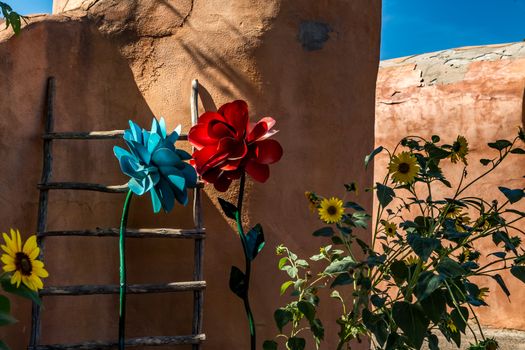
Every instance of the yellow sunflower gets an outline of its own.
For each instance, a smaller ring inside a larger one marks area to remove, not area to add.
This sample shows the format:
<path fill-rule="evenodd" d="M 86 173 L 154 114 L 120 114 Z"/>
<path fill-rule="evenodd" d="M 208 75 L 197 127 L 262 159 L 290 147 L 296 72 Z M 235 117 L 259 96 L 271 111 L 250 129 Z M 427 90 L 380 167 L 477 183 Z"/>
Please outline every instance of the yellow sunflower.
<path fill-rule="evenodd" d="M 489 288 L 487 287 L 482 287 L 484 288 L 480 288 L 479 291 L 477 298 L 480 300 L 485 301 L 486 298 L 489 294 Z"/>
<path fill-rule="evenodd" d="M 452 163 L 456 163 L 460 160 L 465 164 L 463 165 L 468 165 L 466 157 L 469 151 L 468 143 L 465 137 L 461 136 L 458 136 L 456 141 L 452 144 L 452 148 L 451 150 L 452 152 L 450 156 Z"/>
<path fill-rule="evenodd" d="M 309 207 L 312 212 L 315 212 L 316 209 L 319 204 L 320 200 L 318 196 L 312 192 L 306 191 L 305 193 L 305 197 L 306 197 L 309 203 Z"/>
<path fill-rule="evenodd" d="M 19 287 L 21 282 L 31 290 L 36 291 L 43 288 L 42 278 L 48 277 L 48 273 L 44 268 L 43 262 L 36 260 L 39 254 L 40 250 L 37 245 L 36 235 L 34 235 L 28 238 L 24 245 L 22 241 L 19 230 L 10 230 L 11 238 L 5 233 L 3 233 L 5 244 L 0 246 L 5 253 L 1 255 L 1 261 L 4 263 L 3 270 L 9 273 L 13 272 L 11 279 L 11 283 Z"/>
<path fill-rule="evenodd" d="M 419 260 L 416 256 L 410 255 L 412 256 L 408 256 L 404 261 L 406 265 L 411 266 L 409 265 L 414 265 L 418 264 Z"/>
<path fill-rule="evenodd" d="M 454 219 L 461 215 L 461 207 L 460 207 L 456 205 L 450 204 L 446 206 L 445 206 L 443 210 L 445 213 L 445 217 L 447 218 Z"/>
<path fill-rule="evenodd" d="M 451 320 L 453 319 L 448 319 L 447 322 L 446 327 L 453 333 L 457 333 L 458 331 L 457 327 L 453 321 Z"/>
<path fill-rule="evenodd" d="M 388 166 L 389 173 L 391 173 L 393 181 L 399 183 L 409 183 L 413 182 L 420 169 L 415 156 L 408 152 L 403 152 L 398 155 L 392 157 Z"/>
<path fill-rule="evenodd" d="M 318 210 L 320 219 L 325 222 L 330 224 L 331 223 L 336 223 L 340 222 L 343 216 L 344 210 L 343 205 L 343 201 L 335 197 L 331 197 L 330 199 L 326 198 L 321 201 Z"/>
<path fill-rule="evenodd" d="M 397 224 L 385 221 L 384 220 L 383 224 L 385 231 L 386 236 L 391 237 L 395 237 L 397 230 Z"/>

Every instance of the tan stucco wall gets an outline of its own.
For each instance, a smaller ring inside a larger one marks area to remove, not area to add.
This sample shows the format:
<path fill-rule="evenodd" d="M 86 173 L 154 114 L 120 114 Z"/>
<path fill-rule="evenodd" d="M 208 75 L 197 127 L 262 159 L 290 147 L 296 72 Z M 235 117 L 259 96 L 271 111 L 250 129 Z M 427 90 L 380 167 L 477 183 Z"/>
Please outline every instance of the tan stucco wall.
<path fill-rule="evenodd" d="M 5 162 L 0 196 L 3 206 L 0 216 L 4 229 L 14 225 L 27 234 L 35 229 L 41 158 L 42 111 L 46 76 L 53 75 L 57 80 L 56 130 L 120 129 L 130 117 L 148 126 L 152 114 L 167 117 L 170 128 L 181 122 L 188 131 L 190 81 L 197 77 L 203 86 L 199 110 L 211 110 L 234 98 L 248 99 L 253 119 L 269 114 L 275 117 L 285 154 L 281 162 L 271 168 L 271 177 L 267 184 L 249 184 L 245 221 L 249 224 L 263 223 L 268 245 L 255 263 L 252 297 L 260 342 L 275 334 L 272 313 L 283 301 L 277 289 L 284 277 L 276 268 L 275 246 L 282 242 L 307 257 L 322 243 L 310 236 L 317 223 L 308 210 L 303 194 L 308 188 L 331 196 L 343 193 L 342 183 L 355 180 L 368 187 L 372 177 L 361 168 L 363 156 L 374 146 L 374 93 L 379 53 L 380 1 L 240 1 L 119 1 L 102 0 L 86 2 L 81 10 L 36 19 L 15 38 L 7 31 L 0 32 L 0 77 L 4 87 L 0 93 L 3 117 L 0 121 L 1 154 Z M 206 291 L 204 328 L 208 338 L 205 349 L 247 349 L 246 326 L 241 302 L 229 292 L 227 284 L 231 264 L 242 266 L 240 247 L 233 230 L 217 209 L 216 194 L 208 188 L 203 207 L 207 232 L 205 260 Z M 113 239 L 48 238 L 45 261 L 52 276 L 45 282 L 49 285 L 117 283 L 117 242 Z M 73 342 L 92 339 L 114 339 L 116 335 L 117 296 L 92 297 L 46 298 L 43 325 L 44 342 Z M 191 280 L 192 241 L 128 241 L 129 283 Z M 191 294 L 128 297 L 128 336 L 187 334 L 191 329 Z M 126 181 L 113 157 L 111 140 L 94 143 L 65 141 L 55 144 L 55 179 L 115 183 Z M 68 229 L 118 226 L 123 197 L 105 194 L 64 192 L 51 195 L 49 229 Z M 152 215 L 148 198 L 133 202 L 130 227 L 190 227 L 190 207 L 168 214 Z M 29 337 L 30 303 L 16 300 L 13 311 L 21 322 L 0 331 L 14 349 L 22 349 Z M 332 30 L 322 49 L 307 51 L 297 39 L 302 21 L 323 23 Z M 325 348 L 334 348 L 336 305 L 325 305 L 321 311 L 328 327 Z M 372 200 L 364 193 L 359 200 L 370 209 Z"/>
<path fill-rule="evenodd" d="M 487 158 L 488 147 L 486 143 L 501 139 L 513 139 L 517 134 L 518 126 L 525 124 L 524 103 L 525 73 L 525 43 L 480 47 L 469 47 L 408 57 L 382 62 L 378 78 L 376 108 L 376 145 L 383 145 L 392 149 L 401 138 L 408 135 L 418 135 L 429 137 L 434 134 L 440 135 L 443 141 L 452 142 L 458 134 L 467 137 L 470 146 L 468 179 L 473 179 L 484 170 L 478 159 Z M 511 303 L 493 280 L 482 280 L 481 284 L 490 288 L 491 296 L 488 300 L 489 308 L 484 307 L 478 308 L 483 324 L 498 328 L 508 328 L 525 330 L 525 320 L 521 306 L 525 301 L 524 284 L 509 274 L 503 275 L 511 293 Z M 488 200 L 497 199 L 501 202 L 504 198 L 496 187 L 503 185 L 512 188 L 522 188 L 524 183 L 525 163 L 523 156 L 513 155 L 493 173 L 468 191 L 470 195 L 482 196 Z M 453 183 L 457 185 L 462 169 L 461 165 L 449 165 L 443 161 L 443 169 Z M 375 176 L 377 181 L 383 178 L 387 160 L 384 155 L 376 160 Z M 490 252 L 493 244 L 490 240 L 477 246 L 482 250 Z M 434 198 L 451 196 L 450 190 L 441 189 Z"/>

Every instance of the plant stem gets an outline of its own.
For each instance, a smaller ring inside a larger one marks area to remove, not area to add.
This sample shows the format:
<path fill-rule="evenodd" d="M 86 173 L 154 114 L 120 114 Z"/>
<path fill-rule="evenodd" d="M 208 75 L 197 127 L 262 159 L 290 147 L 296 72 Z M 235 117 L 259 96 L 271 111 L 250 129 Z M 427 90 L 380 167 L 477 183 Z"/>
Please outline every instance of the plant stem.
<path fill-rule="evenodd" d="M 125 249 L 125 236 L 129 209 L 133 192 L 129 189 L 124 204 L 121 221 L 119 240 L 119 251 L 120 267 L 119 271 L 120 275 L 119 302 L 119 334 L 118 338 L 119 350 L 125 349 L 125 329 L 126 307 L 126 272 Z"/>
<path fill-rule="evenodd" d="M 255 324 L 249 301 L 249 289 L 251 270 L 251 261 L 249 257 L 248 249 L 246 239 L 242 225 L 242 209 L 244 194 L 246 173 L 241 174 L 238 198 L 236 219 L 237 227 L 245 258 L 245 291 L 242 299 L 249 324 L 251 350 L 256 350 L 256 333 Z"/>

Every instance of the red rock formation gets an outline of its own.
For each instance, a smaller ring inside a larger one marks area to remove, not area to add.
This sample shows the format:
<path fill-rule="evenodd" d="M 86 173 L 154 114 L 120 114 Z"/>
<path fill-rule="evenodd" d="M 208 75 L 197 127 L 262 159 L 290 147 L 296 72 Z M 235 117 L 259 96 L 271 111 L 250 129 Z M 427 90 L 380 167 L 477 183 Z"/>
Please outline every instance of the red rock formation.
<path fill-rule="evenodd" d="M 283 301 L 278 292 L 283 276 L 277 270 L 273 247 L 282 242 L 304 255 L 311 255 L 321 242 L 310 237 L 316 221 L 308 211 L 303 194 L 308 189 L 335 196 L 343 191 L 341 184 L 354 179 L 366 187 L 372 183 L 361 167 L 363 156 L 373 147 L 374 91 L 378 63 L 380 20 L 380 0 L 286 2 L 282 1 L 166 0 L 96 0 L 79 2 L 70 0 L 68 9 L 82 7 L 59 15 L 35 18 L 16 38 L 8 31 L 0 32 L 0 78 L 4 85 L 0 95 L 3 117 L 0 122 L 0 139 L 5 141 L 0 153 L 5 163 L 0 191 L 2 230 L 14 225 L 29 234 L 35 228 L 41 157 L 42 110 L 45 80 L 50 74 L 57 78 L 56 126 L 57 130 L 122 129 L 130 117 L 146 125 L 153 114 L 166 117 L 170 128 L 181 122 L 188 131 L 190 81 L 197 77 L 203 86 L 200 111 L 209 110 L 234 98 L 248 99 L 253 118 L 269 114 L 276 118 L 280 132 L 277 137 L 286 151 L 282 161 L 273 167 L 269 183 L 250 185 L 245 218 L 247 224 L 263 223 L 268 243 L 265 252 L 256 260 L 252 294 L 260 342 L 276 333 L 271 314 Z M 230 265 L 243 262 L 236 235 L 217 207 L 216 194 L 208 188 L 205 203 L 206 242 L 205 273 L 207 284 L 204 327 L 207 335 L 206 349 L 247 349 L 246 325 L 241 303 L 229 292 L 227 284 Z M 117 282 L 117 241 L 103 238 L 97 240 L 59 238 L 47 240 L 46 263 L 51 275 L 48 285 Z M 116 337 L 116 296 L 46 299 L 43 326 L 44 342 L 65 342 Z M 192 242 L 129 241 L 129 281 L 138 283 L 191 279 Z M 191 324 L 191 295 L 129 296 L 128 336 L 189 333 Z M 55 147 L 55 179 L 118 183 L 125 181 L 111 152 L 112 142 L 85 143 L 64 141 Z M 117 225 L 123 199 L 103 194 L 52 194 L 49 228 L 111 227 Z M 189 209 L 178 209 L 173 214 L 153 216 L 147 198 L 133 202 L 130 226 L 191 226 Z M 13 349 L 22 349 L 28 340 L 30 304 L 16 301 L 13 312 L 22 322 L 1 331 Z M 325 348 L 334 348 L 336 326 L 328 327 Z M 336 306 L 327 304 L 322 307 L 323 319 L 335 319 Z M 60 12 L 65 1 L 55 3 L 55 11 Z M 370 207 L 371 199 L 365 196 L 360 200 Z"/>

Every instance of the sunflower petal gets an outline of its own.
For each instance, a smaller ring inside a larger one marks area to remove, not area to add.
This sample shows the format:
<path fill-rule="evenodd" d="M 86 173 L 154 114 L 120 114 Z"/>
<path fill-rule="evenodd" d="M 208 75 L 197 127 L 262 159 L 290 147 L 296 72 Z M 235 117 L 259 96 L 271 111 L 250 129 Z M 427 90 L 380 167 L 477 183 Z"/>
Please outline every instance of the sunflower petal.
<path fill-rule="evenodd" d="M 26 255 L 30 256 L 36 248 L 37 250 L 38 248 L 36 235 L 33 235 L 28 238 L 23 246 L 23 251 Z"/>

